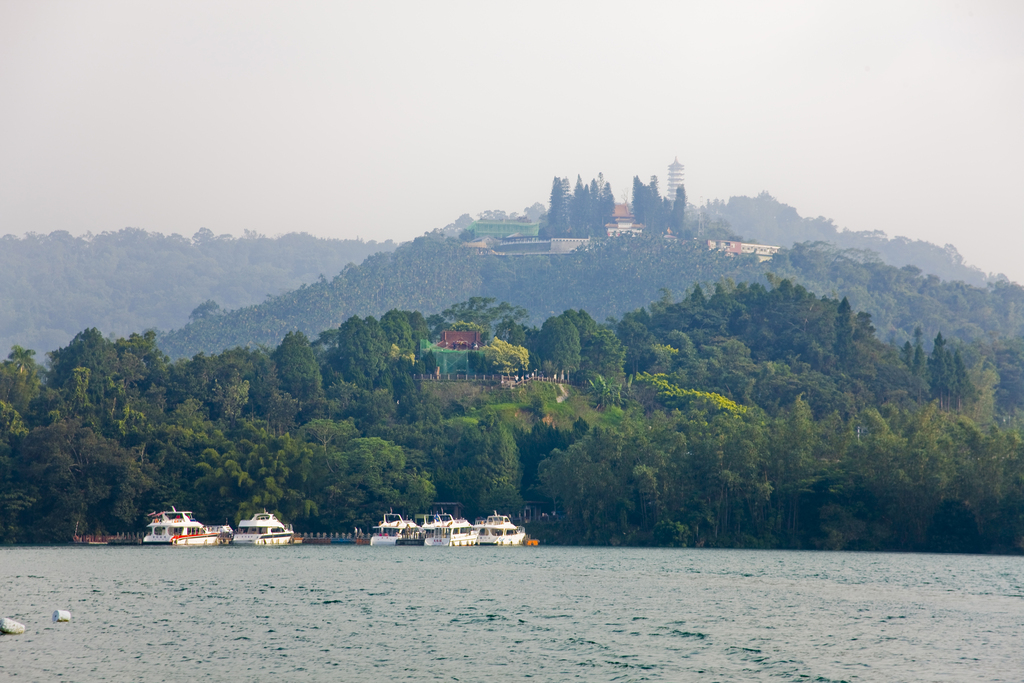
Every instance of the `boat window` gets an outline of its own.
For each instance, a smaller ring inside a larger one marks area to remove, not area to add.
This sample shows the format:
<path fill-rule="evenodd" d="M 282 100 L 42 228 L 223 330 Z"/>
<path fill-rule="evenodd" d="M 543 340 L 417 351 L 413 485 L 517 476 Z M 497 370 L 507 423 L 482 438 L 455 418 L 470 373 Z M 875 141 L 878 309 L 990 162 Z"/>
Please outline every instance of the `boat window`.
<path fill-rule="evenodd" d="M 163 527 L 158 527 L 154 529 L 154 535 L 163 535 L 165 531 Z"/>

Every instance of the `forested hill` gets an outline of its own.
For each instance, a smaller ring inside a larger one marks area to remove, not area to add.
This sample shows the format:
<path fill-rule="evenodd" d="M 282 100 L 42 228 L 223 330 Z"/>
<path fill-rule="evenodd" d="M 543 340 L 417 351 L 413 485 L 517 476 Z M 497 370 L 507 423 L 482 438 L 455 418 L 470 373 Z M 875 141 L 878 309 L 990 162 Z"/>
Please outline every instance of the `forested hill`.
<path fill-rule="evenodd" d="M 889 238 L 883 231 L 851 231 L 837 228 L 831 220 L 823 217 L 809 218 L 800 217 L 796 209 L 780 202 L 766 192 L 754 197 L 737 196 L 725 201 L 717 200 L 708 202 L 704 208 L 710 222 L 725 221 L 733 231 L 747 240 L 787 247 L 800 242 L 826 241 L 840 248 L 875 251 L 882 262 L 899 267 L 911 265 L 921 269 L 926 274 L 934 275 L 944 280 L 959 281 L 982 287 L 990 280 L 979 268 L 966 264 L 954 245 L 948 244 L 942 247 L 929 242 L 900 236 Z"/>
<path fill-rule="evenodd" d="M 153 332 L 114 341 L 90 328 L 50 355 L 45 369 L 23 350 L 0 364 L 0 543 L 68 542 L 74 533 L 138 532 L 147 522 L 146 512 L 180 506 L 204 520 L 236 522 L 266 508 L 303 532 L 337 532 L 375 525 L 388 510 L 410 516 L 428 512 L 433 501 L 460 501 L 470 519 L 493 510 L 516 515 L 527 501 L 539 501 L 558 521 L 530 523 L 529 532 L 549 543 L 982 552 L 1024 551 L 1024 442 L 1019 428 L 1024 407 L 1024 339 L 957 344 L 936 336 L 930 353 L 918 342 L 898 350 L 874 336 L 869 316 L 782 279 L 772 287 L 723 284 L 625 313 L 615 325 L 601 325 L 584 310 L 569 310 L 526 328 L 516 308 L 479 299 L 456 304 L 441 317 L 476 327 L 486 341 L 482 351 L 464 352 L 467 365 L 492 377 L 469 380 L 431 379 L 437 356 L 418 352 L 418 340 L 433 334 L 420 311 L 392 310 L 380 317 L 352 317 L 312 339 L 294 332 L 272 347 L 239 348 L 170 362 L 157 348 Z M 572 384 L 496 379 L 525 371 L 568 377 Z"/>
<path fill-rule="evenodd" d="M 989 332 L 1010 337 L 1024 332 L 1024 288 L 1001 280 L 982 288 L 925 275 L 913 266 L 898 268 L 865 257 L 865 253 L 821 244 L 798 245 L 761 264 L 752 256 L 736 258 L 708 250 L 698 242 L 647 237 L 606 240 L 567 256 L 502 257 L 477 254 L 454 240 L 428 234 L 389 253 L 376 254 L 359 265 L 349 266 L 332 280 L 317 282 L 258 304 L 222 314 L 214 312 L 160 337 L 160 347 L 173 358 L 215 352 L 235 346 L 276 345 L 288 331 L 297 330 L 313 337 L 353 316 L 380 315 L 393 308 L 436 312 L 472 296 L 490 297 L 527 308 L 534 323 L 571 308 L 584 308 L 603 321 L 662 298 L 664 289 L 680 297 L 696 283 L 714 284 L 726 277 L 736 282 L 767 283 L 772 276 L 791 278 L 819 296 L 848 297 L 854 308 L 869 312 L 881 339 L 904 343 L 919 326 L 928 340 L 938 333 L 973 341 Z"/>
<path fill-rule="evenodd" d="M 764 280 L 764 269 L 753 259 L 736 259 L 700 247 L 692 241 L 672 242 L 661 239 L 613 240 L 567 256 L 505 257 L 478 253 L 454 239 L 429 234 L 402 245 L 392 253 L 375 254 L 358 266 L 350 266 L 330 281 L 317 282 L 259 304 L 220 315 L 210 315 L 159 338 L 161 348 L 172 357 L 190 356 L 201 351 L 211 353 L 235 346 L 276 345 L 288 331 L 297 330 L 311 336 L 338 325 L 351 316 L 380 315 L 395 308 L 435 313 L 472 296 L 491 297 L 526 308 L 535 323 L 570 308 L 587 308 L 600 320 L 618 315 L 659 298 L 664 287 L 681 293 L 695 282 L 716 282 L 724 278 L 746 281 Z"/>
<path fill-rule="evenodd" d="M 226 308 L 247 306 L 315 280 L 322 275 L 330 278 L 351 262 L 360 262 L 370 254 L 395 249 L 395 243 L 354 240 L 327 240 L 296 232 L 271 239 L 251 233 L 239 239 L 202 229 L 190 239 L 177 235 L 167 236 L 130 227 L 119 231 L 77 238 L 62 230 L 45 235 L 7 236 L 0 238 L 0 345 L 3 356 L 15 344 L 44 353 L 66 344 L 82 329 L 96 326 L 106 334 L 124 335 L 149 328 L 172 329 L 188 323 L 190 312 L 209 299 Z"/>
<path fill-rule="evenodd" d="M 679 296 L 696 282 L 713 283 L 724 276 L 739 282 L 766 282 L 766 273 L 790 277 L 820 295 L 847 295 L 854 305 L 871 313 L 881 338 L 903 342 L 919 325 L 928 339 L 940 330 L 968 341 L 988 332 L 1011 335 L 1020 333 L 1020 288 L 965 264 L 956 249 L 872 232 L 838 231 L 829 219 L 800 217 L 795 210 L 765 194 L 706 203 L 707 236 L 735 236 L 793 248 L 766 265 L 726 260 L 687 241 L 673 243 L 657 238 L 626 243 L 616 239 L 568 257 L 532 257 L 513 260 L 476 256 L 454 243 L 436 244 L 444 230 L 406 246 L 392 257 L 395 242 L 323 239 L 297 232 L 269 239 L 251 232 L 239 239 L 202 229 L 190 238 L 157 234 L 134 228 L 76 238 L 65 232 L 0 237 L 0 358 L 16 345 L 43 353 L 63 345 L 82 329 L 94 327 L 109 336 L 151 329 L 162 330 L 161 344 L 174 357 L 250 344 L 276 344 L 289 329 L 314 334 L 354 314 L 379 315 L 394 307 L 414 307 L 433 313 L 470 296 L 494 297 L 527 307 L 534 321 L 574 306 L 586 306 L 600 316 L 615 316 L 659 298 L 664 287 Z M 683 216 L 649 187 L 636 181 L 637 211 L 644 211 L 653 233 L 692 237 L 697 234 L 698 210 L 692 206 Z M 573 224 L 574 212 L 566 210 L 564 231 L 571 236 L 602 233 L 605 220 L 599 216 L 583 227 Z M 537 203 L 523 214 L 539 219 L 547 231 L 554 230 L 550 212 Z M 453 236 L 472 219 L 466 214 L 448 227 Z M 594 208 L 576 212 L 594 219 Z M 508 217 L 502 212 L 484 212 L 487 217 Z M 817 241 L 830 244 L 792 246 Z"/>

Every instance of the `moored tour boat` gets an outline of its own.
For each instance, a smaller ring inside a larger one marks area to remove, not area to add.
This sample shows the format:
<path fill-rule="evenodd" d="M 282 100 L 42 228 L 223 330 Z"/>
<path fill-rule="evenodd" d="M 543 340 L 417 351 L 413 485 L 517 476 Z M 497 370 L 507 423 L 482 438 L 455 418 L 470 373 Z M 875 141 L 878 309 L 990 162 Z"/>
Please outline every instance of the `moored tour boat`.
<path fill-rule="evenodd" d="M 428 546 L 471 546 L 477 544 L 477 530 L 466 519 L 454 519 L 448 514 L 436 515 L 433 521 L 424 525 L 425 539 L 424 544 Z"/>
<path fill-rule="evenodd" d="M 517 527 L 507 516 L 499 515 L 495 512 L 495 514 L 487 517 L 483 523 L 479 523 L 474 527 L 478 533 L 477 544 L 482 546 L 487 545 L 523 545 L 526 536 L 524 527 Z"/>
<path fill-rule="evenodd" d="M 386 513 L 382 522 L 373 527 L 373 533 L 370 540 L 370 545 L 424 545 L 420 527 L 413 521 L 404 519 L 400 514 L 392 513 Z"/>
<path fill-rule="evenodd" d="M 149 514 L 153 519 L 147 526 L 148 532 L 143 539 L 143 544 L 150 545 L 181 545 L 189 546 L 225 544 L 230 540 L 231 527 L 226 525 L 209 527 L 195 520 L 190 511 L 178 511 L 172 505 L 172 510 Z"/>
<path fill-rule="evenodd" d="M 265 511 L 258 513 L 250 519 L 240 521 L 238 527 L 233 536 L 232 543 L 237 544 L 270 545 L 281 545 L 292 544 L 294 539 L 294 532 L 289 524 L 287 528 L 275 515 Z"/>

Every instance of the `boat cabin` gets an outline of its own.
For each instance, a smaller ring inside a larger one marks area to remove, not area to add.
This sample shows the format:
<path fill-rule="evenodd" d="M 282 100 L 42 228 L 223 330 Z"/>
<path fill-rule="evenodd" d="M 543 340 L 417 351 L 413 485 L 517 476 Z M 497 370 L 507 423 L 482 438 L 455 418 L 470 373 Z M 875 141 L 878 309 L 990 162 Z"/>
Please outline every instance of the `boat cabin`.
<path fill-rule="evenodd" d="M 282 523 L 272 514 L 265 512 L 257 513 L 251 520 L 244 520 L 239 523 L 238 533 L 243 534 L 281 534 L 287 531 Z"/>

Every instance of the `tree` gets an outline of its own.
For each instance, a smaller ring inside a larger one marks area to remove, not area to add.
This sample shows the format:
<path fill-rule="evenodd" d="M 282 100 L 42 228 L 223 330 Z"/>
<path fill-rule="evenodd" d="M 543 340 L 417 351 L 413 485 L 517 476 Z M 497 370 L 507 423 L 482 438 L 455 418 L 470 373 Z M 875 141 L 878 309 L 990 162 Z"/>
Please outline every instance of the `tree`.
<path fill-rule="evenodd" d="M 631 374 L 636 374 L 647 367 L 654 357 L 653 347 L 654 339 L 646 324 L 650 319 L 646 311 L 642 308 L 638 311 L 632 312 L 623 317 L 616 326 L 616 335 L 626 349 L 625 360 L 630 369 Z"/>
<path fill-rule="evenodd" d="M 597 375 L 604 376 L 610 381 L 619 382 L 623 375 L 623 365 L 625 361 L 626 350 L 612 331 L 604 327 L 598 327 L 593 330 L 581 336 L 581 358 L 580 371 L 586 377 Z"/>
<path fill-rule="evenodd" d="M 380 327 L 389 341 L 405 353 L 414 353 L 418 348 L 418 339 L 414 338 L 413 329 L 405 312 L 393 308 L 380 318 Z"/>
<path fill-rule="evenodd" d="M 102 437 L 76 419 L 67 419 L 34 430 L 25 438 L 22 474 L 33 490 L 38 492 L 35 505 L 26 513 L 33 523 L 32 541 L 68 541 L 76 533 L 110 533 L 136 530 L 142 497 L 152 488 L 153 482 L 147 469 L 131 451 L 120 446 L 116 441 Z"/>
<path fill-rule="evenodd" d="M 569 229 L 569 203 L 568 180 L 556 177 L 552 180 L 552 185 L 545 229 L 546 237 L 556 237 L 566 235 Z"/>
<path fill-rule="evenodd" d="M 306 336 L 301 332 L 289 332 L 270 356 L 276 365 L 281 388 L 297 400 L 301 406 L 322 398 L 322 380 L 319 366 L 312 348 Z"/>
<path fill-rule="evenodd" d="M 330 467 L 328 455 L 328 446 L 333 442 L 336 447 L 343 449 L 345 445 L 357 432 L 351 420 L 340 422 L 328 419 L 315 419 L 305 424 L 305 433 L 322 446 L 324 457 Z"/>
<path fill-rule="evenodd" d="M 572 323 L 561 317 L 552 317 L 545 321 L 540 331 L 537 353 L 545 362 L 550 363 L 552 370 L 570 373 L 574 372 L 580 365 L 580 339 L 578 331 Z"/>
<path fill-rule="evenodd" d="M 369 389 L 379 384 L 382 373 L 389 360 L 391 345 L 376 319 L 371 316 L 361 319 L 357 316 L 353 316 L 344 322 L 338 329 L 337 334 L 326 339 L 331 346 L 325 353 L 328 365 L 346 381 L 352 382 L 365 389 Z"/>
<path fill-rule="evenodd" d="M 685 226 L 685 214 L 687 198 L 686 197 L 685 187 L 681 184 L 676 189 L 676 194 L 672 205 L 671 220 L 670 220 L 672 232 L 678 236 L 682 236 Z"/>
<path fill-rule="evenodd" d="M 608 381 L 599 374 L 588 382 L 591 388 L 591 392 L 595 398 L 597 408 L 600 409 L 610 406 L 616 406 L 621 404 L 621 385 Z"/>
<path fill-rule="evenodd" d="M 12 437 L 20 438 L 28 434 L 28 429 L 25 427 L 21 416 L 14 406 L 4 401 L 0 400 L 0 443 L 3 443 Z"/>
<path fill-rule="evenodd" d="M 632 188 L 632 211 L 637 222 L 648 226 L 648 204 L 649 206 L 648 192 L 649 188 L 640 180 L 638 176 L 634 176 Z"/>
<path fill-rule="evenodd" d="M 935 339 L 932 352 L 927 361 L 928 371 L 933 398 L 938 400 L 940 409 L 961 412 L 965 401 L 973 400 L 977 392 L 969 377 L 959 348 L 952 354 L 946 347 L 946 342 L 940 332 Z"/>
<path fill-rule="evenodd" d="M 30 401 L 38 395 L 40 387 L 38 368 L 33 359 L 35 352 L 16 345 L 12 347 L 7 361 L 0 363 L 0 401 L 6 401 L 19 411 L 24 411 L 28 409 Z"/>
<path fill-rule="evenodd" d="M 592 227 L 592 236 L 597 237 L 604 237 L 606 234 L 606 225 L 611 219 L 614 212 L 615 198 L 610 183 L 605 180 L 603 174 L 599 173 L 597 180 L 598 184 L 598 192 L 595 205 L 597 214 L 596 219 Z"/>
<path fill-rule="evenodd" d="M 190 320 L 200 320 L 213 317 L 221 313 L 221 307 L 215 301 L 208 299 L 203 303 L 194 308 L 189 317 Z"/>
<path fill-rule="evenodd" d="M 527 349 L 521 346 L 511 344 L 496 338 L 488 346 L 484 347 L 485 358 L 500 374 L 514 374 L 529 368 L 529 353 Z"/>
<path fill-rule="evenodd" d="M 235 427 L 235 422 L 240 415 L 244 406 L 248 403 L 250 384 L 248 380 L 243 380 L 237 376 L 224 384 L 216 383 L 214 390 L 214 402 L 220 407 L 222 415 L 229 420 L 231 426 Z"/>
<path fill-rule="evenodd" d="M 835 319 L 835 339 L 834 352 L 844 370 L 853 357 L 854 349 L 853 334 L 854 334 L 852 313 L 848 299 L 844 297 L 838 307 Z"/>
<path fill-rule="evenodd" d="M 578 175 L 570 204 L 570 220 L 569 235 L 573 237 L 586 237 L 590 232 L 591 195 L 589 186 L 582 184 L 582 177 Z"/>
<path fill-rule="evenodd" d="M 24 375 L 35 375 L 37 367 L 33 359 L 35 355 L 35 351 L 24 348 L 18 345 L 14 345 L 11 349 L 8 359 L 18 373 Z"/>
<path fill-rule="evenodd" d="M 410 514 L 426 508 L 434 498 L 436 491 L 429 478 L 408 467 L 404 450 L 393 443 L 376 437 L 351 439 L 345 451 L 350 485 L 358 490 L 358 505 L 354 511 L 355 519 L 368 527 L 382 519 L 383 514 L 393 508 L 405 510 Z"/>

